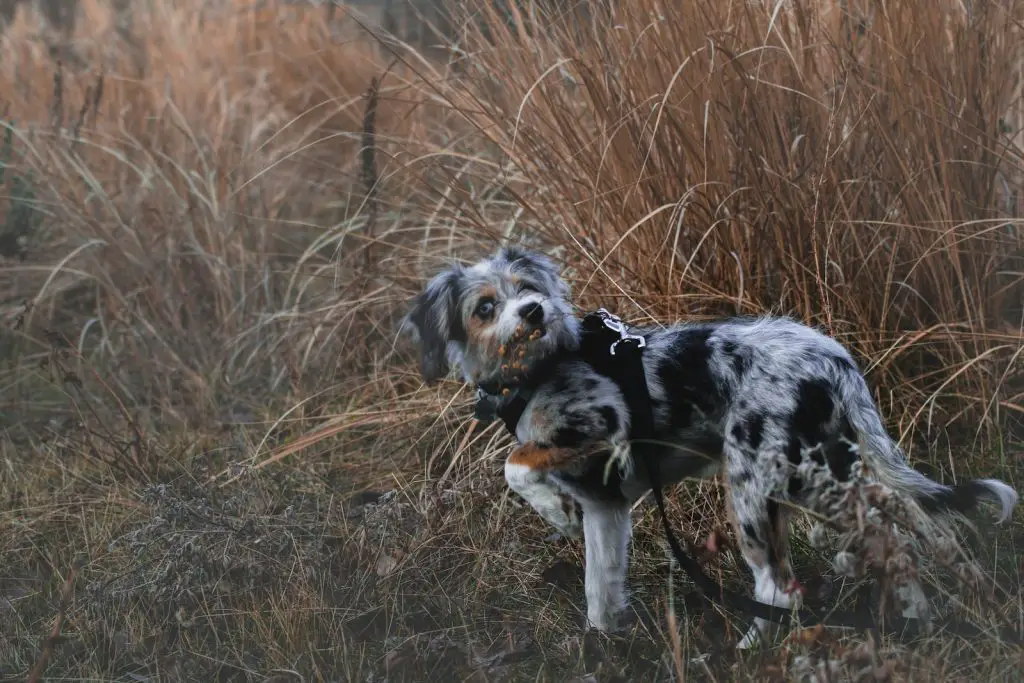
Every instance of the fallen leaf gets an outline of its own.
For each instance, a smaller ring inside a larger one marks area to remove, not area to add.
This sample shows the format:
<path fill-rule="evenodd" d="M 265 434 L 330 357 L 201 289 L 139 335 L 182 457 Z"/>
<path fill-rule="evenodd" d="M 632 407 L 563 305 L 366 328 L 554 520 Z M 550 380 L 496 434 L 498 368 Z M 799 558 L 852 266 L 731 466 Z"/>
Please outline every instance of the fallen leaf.
<path fill-rule="evenodd" d="M 378 577 L 384 578 L 394 572 L 398 565 L 398 560 L 394 557 L 388 554 L 382 554 L 377 561 L 375 570 Z"/>

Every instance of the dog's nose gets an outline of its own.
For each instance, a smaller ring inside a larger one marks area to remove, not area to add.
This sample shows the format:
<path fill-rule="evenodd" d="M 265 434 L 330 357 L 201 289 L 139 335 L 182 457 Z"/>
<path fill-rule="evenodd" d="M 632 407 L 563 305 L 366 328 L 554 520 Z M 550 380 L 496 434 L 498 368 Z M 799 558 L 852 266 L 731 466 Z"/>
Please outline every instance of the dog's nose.
<path fill-rule="evenodd" d="M 540 325 L 544 320 L 544 312 L 543 307 L 539 304 L 534 302 L 526 304 L 519 309 L 519 316 L 531 325 Z"/>

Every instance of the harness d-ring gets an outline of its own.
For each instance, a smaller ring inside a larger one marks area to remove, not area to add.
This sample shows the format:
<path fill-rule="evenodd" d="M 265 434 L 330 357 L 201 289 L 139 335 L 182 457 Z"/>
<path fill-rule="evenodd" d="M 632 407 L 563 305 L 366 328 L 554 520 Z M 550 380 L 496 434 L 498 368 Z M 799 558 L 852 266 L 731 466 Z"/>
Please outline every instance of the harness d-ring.
<path fill-rule="evenodd" d="M 646 340 L 643 336 L 639 335 L 630 334 L 626 326 L 621 319 L 608 311 L 602 307 L 597 312 L 601 317 L 603 324 L 608 328 L 618 333 L 620 338 L 611 344 L 609 348 L 609 354 L 615 355 L 618 344 L 625 341 L 632 341 L 636 343 L 639 350 L 646 346 Z"/>

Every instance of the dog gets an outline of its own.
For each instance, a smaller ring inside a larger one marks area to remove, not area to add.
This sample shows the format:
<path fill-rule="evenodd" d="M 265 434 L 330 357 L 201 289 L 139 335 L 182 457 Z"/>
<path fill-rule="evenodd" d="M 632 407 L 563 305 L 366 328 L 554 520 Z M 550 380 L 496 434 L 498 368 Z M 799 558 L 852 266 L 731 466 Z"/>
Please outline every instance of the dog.
<path fill-rule="evenodd" d="M 754 317 L 633 329 L 645 342 L 642 359 L 659 448 L 656 455 L 662 483 L 668 486 L 688 477 L 710 477 L 722 472 L 728 488 L 727 506 L 740 551 L 753 575 L 756 600 L 787 609 L 800 600 L 788 553 L 789 501 L 797 504 L 808 495 L 796 470 L 804 454 L 817 446 L 835 479 L 846 481 L 863 458 L 880 483 L 910 495 L 929 514 L 968 511 L 984 498 L 1001 506 L 1000 522 L 1009 518 L 1019 499 L 1015 489 L 999 480 L 982 478 L 955 486 L 942 485 L 913 469 L 888 434 L 863 375 L 846 347 L 815 329 L 787 317 Z M 486 395 L 507 395 L 528 379 L 531 389 L 513 430 L 518 444 L 504 463 L 506 484 L 564 536 L 585 539 L 586 626 L 604 632 L 616 631 L 627 606 L 627 574 L 632 505 L 651 488 L 644 463 L 627 460 L 617 483 L 602 477 L 610 452 L 621 452 L 629 440 L 630 414 L 619 385 L 578 357 L 580 326 L 558 268 L 544 255 L 519 247 L 506 247 L 472 266 L 454 266 L 432 277 L 403 320 L 419 347 L 421 376 L 429 386 L 459 367 L 464 380 Z M 768 624 L 758 618 L 737 646 L 748 649 L 767 634 Z"/>

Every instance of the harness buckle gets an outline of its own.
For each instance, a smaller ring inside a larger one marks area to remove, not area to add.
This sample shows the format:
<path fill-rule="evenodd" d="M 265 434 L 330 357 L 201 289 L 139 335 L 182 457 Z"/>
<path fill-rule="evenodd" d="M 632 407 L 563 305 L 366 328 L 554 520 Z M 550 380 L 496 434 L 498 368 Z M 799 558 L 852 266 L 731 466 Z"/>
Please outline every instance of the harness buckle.
<path fill-rule="evenodd" d="M 626 326 L 619 318 L 602 307 L 598 311 L 604 325 L 608 328 L 618 333 L 620 338 L 611 344 L 609 351 L 611 355 L 615 355 L 617 345 L 624 341 L 635 341 L 639 350 L 646 346 L 646 339 L 642 336 L 629 333 Z"/>

